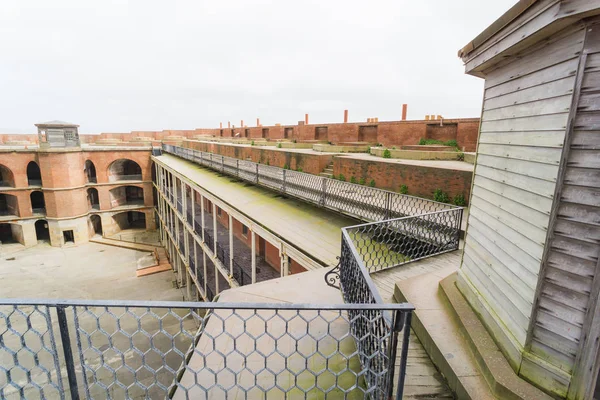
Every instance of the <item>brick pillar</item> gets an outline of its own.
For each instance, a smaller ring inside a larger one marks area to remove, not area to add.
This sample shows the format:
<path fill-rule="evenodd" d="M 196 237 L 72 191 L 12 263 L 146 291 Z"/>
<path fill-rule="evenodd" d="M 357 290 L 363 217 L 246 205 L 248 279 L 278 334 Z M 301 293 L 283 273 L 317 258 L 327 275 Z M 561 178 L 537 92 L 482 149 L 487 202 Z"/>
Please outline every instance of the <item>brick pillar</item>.
<path fill-rule="evenodd" d="M 256 120 L 256 126 L 259 127 L 260 127 L 260 120 L 258 117 Z"/>
<path fill-rule="evenodd" d="M 348 110 L 344 110 L 344 123 L 347 123 L 348 121 Z"/>
<path fill-rule="evenodd" d="M 228 123 L 228 129 L 231 128 L 231 124 L 229 120 Z"/>
<path fill-rule="evenodd" d="M 402 119 L 404 122 L 407 118 L 407 104 L 403 104 L 402 107 Z"/>
<path fill-rule="evenodd" d="M 309 115 L 307 112 L 305 115 L 305 124 L 308 124 L 309 122 Z"/>
<path fill-rule="evenodd" d="M 244 122 L 242 119 L 240 122 L 240 127 L 243 128 L 244 126 Z"/>
<path fill-rule="evenodd" d="M 220 129 L 222 129 L 223 125 L 221 121 L 220 124 Z"/>

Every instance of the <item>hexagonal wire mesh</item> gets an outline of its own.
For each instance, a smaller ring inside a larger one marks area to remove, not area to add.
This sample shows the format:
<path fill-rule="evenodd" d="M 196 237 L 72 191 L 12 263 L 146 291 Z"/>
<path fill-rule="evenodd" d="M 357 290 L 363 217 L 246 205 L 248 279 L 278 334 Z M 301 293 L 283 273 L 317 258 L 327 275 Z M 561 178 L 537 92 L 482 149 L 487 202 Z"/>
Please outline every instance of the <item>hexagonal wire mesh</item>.
<path fill-rule="evenodd" d="M 280 397 L 359 398 L 385 399 L 392 395 L 396 341 L 398 326 L 408 332 L 412 307 L 406 304 L 314 305 L 164 302 L 87 301 L 50 301 L 2 300 L 0 307 L 2 338 L 0 342 L 2 398 L 130 398 L 166 398 L 185 399 L 234 397 L 247 399 Z M 391 324 L 384 318 L 384 309 L 396 321 Z M 18 356 L 21 352 L 31 357 Z M 54 336 L 62 338 L 56 343 Z"/>
<path fill-rule="evenodd" d="M 288 194 L 309 202 L 367 221 L 377 221 L 408 216 L 413 216 L 445 210 L 460 210 L 462 216 L 462 208 L 430 200 L 392 192 L 362 185 L 345 182 L 296 171 L 289 170 L 257 163 L 214 154 L 177 146 L 163 144 L 163 151 L 203 165 L 223 173 Z"/>

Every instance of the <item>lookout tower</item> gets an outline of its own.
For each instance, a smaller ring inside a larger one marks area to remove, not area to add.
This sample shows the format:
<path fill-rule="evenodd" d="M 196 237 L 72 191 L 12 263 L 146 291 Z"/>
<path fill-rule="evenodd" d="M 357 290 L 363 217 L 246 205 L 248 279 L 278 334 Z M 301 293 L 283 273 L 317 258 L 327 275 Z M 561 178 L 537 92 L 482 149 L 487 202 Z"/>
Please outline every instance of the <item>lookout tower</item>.
<path fill-rule="evenodd" d="M 52 121 L 35 124 L 38 129 L 38 135 L 40 148 L 78 147 L 80 147 L 80 143 L 78 131 L 78 125 L 63 121 L 54 120 Z"/>

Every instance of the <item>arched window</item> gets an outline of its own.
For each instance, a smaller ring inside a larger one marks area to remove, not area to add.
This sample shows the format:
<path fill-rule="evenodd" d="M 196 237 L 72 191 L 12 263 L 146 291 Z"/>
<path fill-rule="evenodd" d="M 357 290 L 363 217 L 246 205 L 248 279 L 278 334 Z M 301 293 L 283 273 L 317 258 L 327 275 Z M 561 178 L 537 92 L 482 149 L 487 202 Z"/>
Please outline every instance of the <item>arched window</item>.
<path fill-rule="evenodd" d="M 28 185 L 31 186 L 40 186 L 42 185 L 42 181 L 40 169 L 38 165 L 35 161 L 32 161 L 28 163 L 27 167 L 27 171 Z"/>
<path fill-rule="evenodd" d="M 97 179 L 95 166 L 93 162 L 89 160 L 86 160 L 85 165 L 84 171 L 86 175 L 88 184 L 89 183 L 97 183 Z"/>
<path fill-rule="evenodd" d="M 0 164 L 0 187 L 15 187 L 14 180 L 14 176 L 11 170 L 5 166 Z"/>
<path fill-rule="evenodd" d="M 111 207 L 132 206 L 140 206 L 144 205 L 144 193 L 143 188 L 135 186 L 120 186 L 110 190 Z"/>
<path fill-rule="evenodd" d="M 142 180 L 142 172 L 141 168 L 138 163 L 132 160 L 128 159 L 120 159 L 113 162 L 109 165 L 108 176 L 110 182 L 121 181 Z"/>
<path fill-rule="evenodd" d="M 13 195 L 5 194 L 0 193 L 0 216 L 19 216 L 18 202 L 17 197 Z"/>
<path fill-rule="evenodd" d="M 30 196 L 32 211 L 35 214 L 44 214 L 46 213 L 44 196 L 42 191 L 34 191 L 32 192 L 31 192 Z"/>
<path fill-rule="evenodd" d="M 89 188 L 87 189 L 87 193 L 88 205 L 89 209 L 95 209 L 99 210 L 100 208 L 99 201 L 99 197 L 98 190 L 95 188 Z"/>
<path fill-rule="evenodd" d="M 121 230 L 130 229 L 145 229 L 146 227 L 145 213 L 137 211 L 124 211 L 126 212 L 119 213 L 113 216 L 113 218 Z"/>
<path fill-rule="evenodd" d="M 38 242 L 39 241 L 49 241 L 50 235 L 49 236 L 49 231 L 48 222 L 45 220 L 39 220 L 35 222 L 35 229 Z"/>

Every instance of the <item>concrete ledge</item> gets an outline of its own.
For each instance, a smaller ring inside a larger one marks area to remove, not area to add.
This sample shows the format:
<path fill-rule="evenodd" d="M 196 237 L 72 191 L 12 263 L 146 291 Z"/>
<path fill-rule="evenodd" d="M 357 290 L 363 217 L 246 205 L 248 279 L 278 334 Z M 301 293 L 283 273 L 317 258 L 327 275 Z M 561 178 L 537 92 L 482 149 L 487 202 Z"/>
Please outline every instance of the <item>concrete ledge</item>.
<path fill-rule="evenodd" d="M 464 161 L 471 164 L 475 164 L 476 157 L 476 153 L 472 153 L 468 152 L 470 153 L 464 153 Z"/>
<path fill-rule="evenodd" d="M 338 145 L 320 144 L 316 144 L 312 146 L 314 151 L 326 152 L 349 153 L 365 153 L 369 151 L 370 145 Z"/>
<path fill-rule="evenodd" d="M 379 157 L 383 157 L 385 150 L 389 150 L 391 158 L 399 159 L 420 160 L 458 160 L 461 153 L 456 151 L 435 151 L 413 150 L 408 150 L 390 149 L 383 147 L 371 147 L 370 152 L 372 154 Z M 421 147 L 427 147 L 426 145 Z"/>
<path fill-rule="evenodd" d="M 468 344 L 471 351 L 475 358 L 480 370 L 495 396 L 504 399 L 552 399 L 548 395 L 522 379 L 516 374 L 473 310 L 469 305 L 456 286 L 456 272 L 440 282 L 440 291 L 445 297 L 451 306 L 449 310 L 458 323 L 464 339 Z"/>
<path fill-rule="evenodd" d="M 400 147 L 403 150 L 428 151 L 426 152 L 432 151 L 455 151 L 456 149 L 457 148 L 451 146 L 437 145 L 405 145 Z"/>
<path fill-rule="evenodd" d="M 453 265 L 438 271 L 397 282 L 395 286 L 394 297 L 399 301 L 411 302 L 416 308 L 412 321 L 412 328 L 424 347 L 429 357 L 447 381 L 448 385 L 455 394 L 457 399 L 468 399 L 479 400 L 495 398 L 481 373 L 461 334 L 459 327 L 448 311 L 448 306 L 439 292 L 439 281 L 457 270 L 457 266 Z"/>

